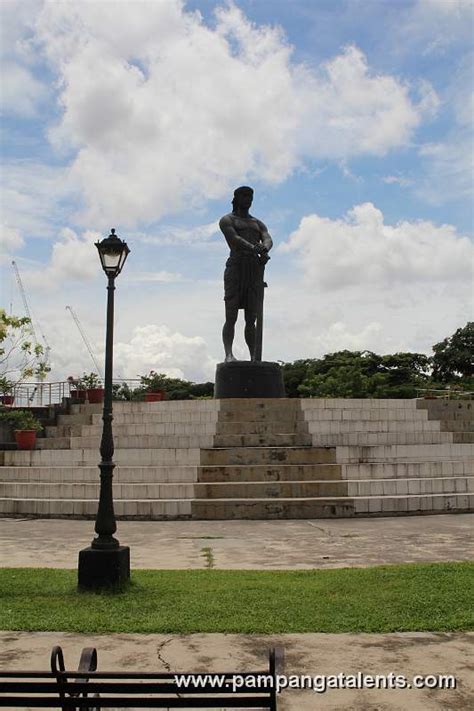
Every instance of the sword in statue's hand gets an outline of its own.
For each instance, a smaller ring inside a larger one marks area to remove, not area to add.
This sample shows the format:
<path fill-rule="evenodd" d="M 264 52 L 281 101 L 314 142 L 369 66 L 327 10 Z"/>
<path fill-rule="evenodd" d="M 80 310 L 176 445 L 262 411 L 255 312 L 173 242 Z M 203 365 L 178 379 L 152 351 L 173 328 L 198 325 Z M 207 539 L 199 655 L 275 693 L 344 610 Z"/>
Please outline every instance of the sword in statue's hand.
<path fill-rule="evenodd" d="M 259 254 L 259 259 L 261 267 L 261 274 L 262 280 L 261 280 L 256 326 L 255 350 L 254 361 L 262 361 L 263 330 L 263 313 L 264 289 L 268 286 L 264 279 L 264 272 L 266 263 L 271 259 L 266 249 Z"/>

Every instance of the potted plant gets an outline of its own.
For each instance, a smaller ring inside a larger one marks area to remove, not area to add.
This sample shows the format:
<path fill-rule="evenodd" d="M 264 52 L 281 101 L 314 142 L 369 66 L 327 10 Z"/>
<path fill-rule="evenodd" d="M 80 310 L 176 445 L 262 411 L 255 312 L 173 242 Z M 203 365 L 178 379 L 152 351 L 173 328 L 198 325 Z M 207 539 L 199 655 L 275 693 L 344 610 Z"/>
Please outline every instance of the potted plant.
<path fill-rule="evenodd" d="M 67 378 L 70 388 L 70 396 L 75 400 L 85 401 L 86 397 L 86 389 L 82 384 L 82 380 L 79 378 L 74 378 L 72 375 Z"/>
<path fill-rule="evenodd" d="M 10 410 L 9 412 L 0 412 L 0 421 L 4 422 L 13 427 L 14 435 L 19 450 L 33 450 L 36 442 L 36 436 L 37 432 L 43 429 L 42 425 L 30 410 Z"/>
<path fill-rule="evenodd" d="M 146 402 L 154 402 L 166 399 L 166 390 L 165 388 L 168 378 L 165 374 L 158 374 L 152 369 L 149 374 L 145 376 L 140 376 L 141 384 L 144 390 Z"/>
<path fill-rule="evenodd" d="M 90 374 L 84 373 L 80 380 L 82 387 L 85 388 L 87 399 L 90 404 L 98 404 L 103 402 L 104 396 L 104 390 L 101 386 L 101 381 L 99 377 L 96 373 L 91 372 Z"/>
<path fill-rule="evenodd" d="M 14 401 L 14 396 L 12 392 L 14 385 L 12 381 L 8 379 L 4 376 L 0 376 L 0 402 L 4 405 L 13 405 Z"/>

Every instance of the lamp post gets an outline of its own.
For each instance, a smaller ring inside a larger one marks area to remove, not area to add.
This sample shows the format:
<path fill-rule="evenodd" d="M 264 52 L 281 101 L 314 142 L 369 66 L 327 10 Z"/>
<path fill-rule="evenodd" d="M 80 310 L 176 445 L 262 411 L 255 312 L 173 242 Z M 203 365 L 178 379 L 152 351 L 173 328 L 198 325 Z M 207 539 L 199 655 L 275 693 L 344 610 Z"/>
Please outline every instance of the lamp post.
<path fill-rule="evenodd" d="M 126 243 L 119 238 L 113 228 L 109 236 L 96 244 L 103 269 L 108 279 L 104 392 L 103 417 L 103 428 L 100 448 L 101 460 L 99 465 L 100 473 L 100 494 L 95 526 L 97 537 L 93 539 L 90 546 L 79 552 L 78 582 L 79 588 L 94 589 L 116 585 L 127 581 L 130 576 L 130 548 L 120 545 L 114 534 L 117 529 L 113 504 L 112 482 L 115 465 L 113 461 L 114 447 L 112 427 L 113 416 L 112 409 L 113 341 L 114 303 L 115 278 L 120 274 L 130 250 Z"/>

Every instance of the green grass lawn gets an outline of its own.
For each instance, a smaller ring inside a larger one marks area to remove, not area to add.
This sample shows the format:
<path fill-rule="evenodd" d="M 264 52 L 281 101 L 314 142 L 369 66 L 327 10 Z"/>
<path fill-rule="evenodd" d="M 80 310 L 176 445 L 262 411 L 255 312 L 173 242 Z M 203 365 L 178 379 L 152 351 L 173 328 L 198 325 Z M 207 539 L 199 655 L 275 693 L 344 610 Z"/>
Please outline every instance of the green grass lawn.
<path fill-rule="evenodd" d="M 222 632 L 235 633 L 436 631 L 474 630 L 474 563 L 439 563 L 345 569 L 297 571 L 244 571 L 200 570 L 180 571 L 134 570 L 129 588 L 119 593 L 103 593 L 77 592 L 76 570 L 0 568 L 0 630 L 41 630 L 99 633 L 119 632 L 160 633 Z"/>

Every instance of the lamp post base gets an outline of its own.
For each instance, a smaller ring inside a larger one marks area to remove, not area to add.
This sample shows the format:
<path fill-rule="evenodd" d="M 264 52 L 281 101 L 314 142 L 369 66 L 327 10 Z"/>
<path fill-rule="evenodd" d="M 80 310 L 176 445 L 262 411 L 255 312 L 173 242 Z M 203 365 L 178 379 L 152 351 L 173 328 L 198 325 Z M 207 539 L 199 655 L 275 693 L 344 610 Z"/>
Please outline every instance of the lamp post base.
<path fill-rule="evenodd" d="M 88 589 L 92 590 L 117 586 L 128 582 L 130 578 L 130 548 L 126 546 L 121 546 L 111 549 L 99 549 L 89 546 L 79 552 L 78 581 L 78 587 L 81 589 Z"/>

